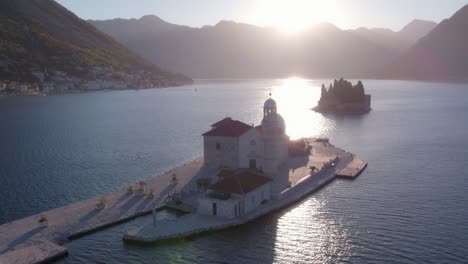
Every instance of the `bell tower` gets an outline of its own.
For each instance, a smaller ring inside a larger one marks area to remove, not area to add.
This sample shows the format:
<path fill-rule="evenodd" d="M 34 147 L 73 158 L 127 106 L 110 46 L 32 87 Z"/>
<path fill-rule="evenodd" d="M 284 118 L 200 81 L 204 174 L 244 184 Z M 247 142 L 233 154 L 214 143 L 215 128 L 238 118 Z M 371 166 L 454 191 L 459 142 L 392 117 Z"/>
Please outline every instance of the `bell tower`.
<path fill-rule="evenodd" d="M 279 193 L 287 187 L 289 179 L 288 172 L 284 173 L 283 168 L 287 162 L 288 152 L 288 138 L 285 132 L 285 123 L 282 117 L 277 112 L 277 106 L 276 101 L 270 98 L 265 101 L 263 109 L 263 117 L 261 125 L 262 127 L 262 135 L 264 143 L 264 166 L 263 168 L 265 173 L 273 179 L 272 189 L 273 193 Z"/>

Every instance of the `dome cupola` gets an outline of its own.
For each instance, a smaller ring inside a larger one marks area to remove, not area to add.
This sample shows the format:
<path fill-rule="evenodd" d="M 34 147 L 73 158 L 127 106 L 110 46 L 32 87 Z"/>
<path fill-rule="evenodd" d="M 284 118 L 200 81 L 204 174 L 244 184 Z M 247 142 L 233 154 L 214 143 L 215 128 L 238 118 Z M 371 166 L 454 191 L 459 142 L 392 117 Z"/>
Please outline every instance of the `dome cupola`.
<path fill-rule="evenodd" d="M 277 108 L 276 103 L 276 101 L 271 98 L 270 98 L 266 100 L 264 104 L 264 109 L 275 109 Z"/>
<path fill-rule="evenodd" d="M 276 101 L 271 98 L 271 93 L 269 94 L 270 98 L 265 101 L 264 104 L 264 117 L 265 117 L 270 114 L 276 114 L 277 110 L 277 106 Z"/>
<path fill-rule="evenodd" d="M 275 134 L 279 132 L 279 134 L 280 134 L 284 133 L 285 129 L 285 124 L 284 120 L 277 112 L 277 105 L 276 101 L 271 98 L 270 98 L 265 101 L 264 106 L 264 113 L 262 121 L 262 126 L 265 132 L 266 131 L 271 132 Z"/>

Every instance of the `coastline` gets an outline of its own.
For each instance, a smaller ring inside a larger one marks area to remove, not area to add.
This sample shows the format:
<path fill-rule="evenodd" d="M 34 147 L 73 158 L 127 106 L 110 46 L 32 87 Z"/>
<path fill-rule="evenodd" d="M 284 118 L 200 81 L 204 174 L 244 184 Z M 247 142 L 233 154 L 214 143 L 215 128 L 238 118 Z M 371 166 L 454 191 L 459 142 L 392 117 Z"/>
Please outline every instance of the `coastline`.
<path fill-rule="evenodd" d="M 0 97 L 32 96 L 42 96 L 55 95 L 66 94 L 81 93 L 103 91 L 110 91 L 133 90 L 138 90 L 149 89 L 162 88 L 177 87 L 189 85 L 193 85 L 193 81 L 191 82 L 180 82 L 170 83 L 162 85 L 161 84 L 155 85 L 145 86 L 133 85 L 130 83 L 125 83 L 119 86 L 109 86 L 103 84 L 109 84 L 106 82 L 101 83 L 97 82 L 92 86 L 81 86 L 71 89 L 67 86 L 68 87 L 61 87 L 58 89 L 44 89 L 40 90 L 36 84 L 25 84 L 21 83 L 14 87 L 16 88 L 8 88 L 8 86 L 0 84 Z"/>

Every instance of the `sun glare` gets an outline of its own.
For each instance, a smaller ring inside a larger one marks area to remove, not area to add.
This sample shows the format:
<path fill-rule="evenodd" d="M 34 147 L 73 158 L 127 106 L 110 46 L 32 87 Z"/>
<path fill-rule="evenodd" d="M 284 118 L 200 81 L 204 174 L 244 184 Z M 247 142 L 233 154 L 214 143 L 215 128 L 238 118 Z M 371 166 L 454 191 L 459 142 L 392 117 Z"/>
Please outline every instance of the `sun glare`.
<path fill-rule="evenodd" d="M 284 117 L 287 129 L 287 133 L 291 139 L 295 139 L 305 137 L 323 136 L 327 131 L 333 127 L 332 121 L 328 120 L 322 115 L 310 110 L 314 106 L 315 106 L 320 97 L 320 88 L 319 84 L 313 81 L 300 78 L 289 78 L 287 79 L 281 80 L 279 84 L 272 87 L 272 98 L 277 101 L 280 114 Z"/>
<path fill-rule="evenodd" d="M 273 26 L 278 28 L 284 32 L 297 32 L 302 31 L 311 26 L 326 21 L 330 16 L 332 14 L 336 12 L 336 8 L 332 1 L 320 0 L 259 0 L 255 9 L 255 16 L 258 23 L 267 26 Z"/>

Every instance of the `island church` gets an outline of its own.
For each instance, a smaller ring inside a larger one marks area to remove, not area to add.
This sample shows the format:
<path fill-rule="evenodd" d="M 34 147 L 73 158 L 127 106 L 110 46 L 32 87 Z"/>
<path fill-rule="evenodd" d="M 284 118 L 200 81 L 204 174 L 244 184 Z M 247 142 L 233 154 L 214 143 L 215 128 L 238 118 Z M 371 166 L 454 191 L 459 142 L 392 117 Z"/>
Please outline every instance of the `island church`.
<path fill-rule="evenodd" d="M 279 194 L 288 187 L 289 180 L 288 167 L 288 146 L 289 138 L 285 133 L 285 121 L 277 111 L 277 103 L 270 98 L 264 102 L 262 123 L 258 126 L 249 125 L 228 117 L 212 125 L 210 130 L 203 134 L 204 144 L 204 157 L 205 165 L 212 168 L 219 168 L 219 181 L 208 187 L 207 194 L 199 199 L 198 210 L 200 214 L 214 215 L 227 218 L 231 218 L 244 215 Z"/>

